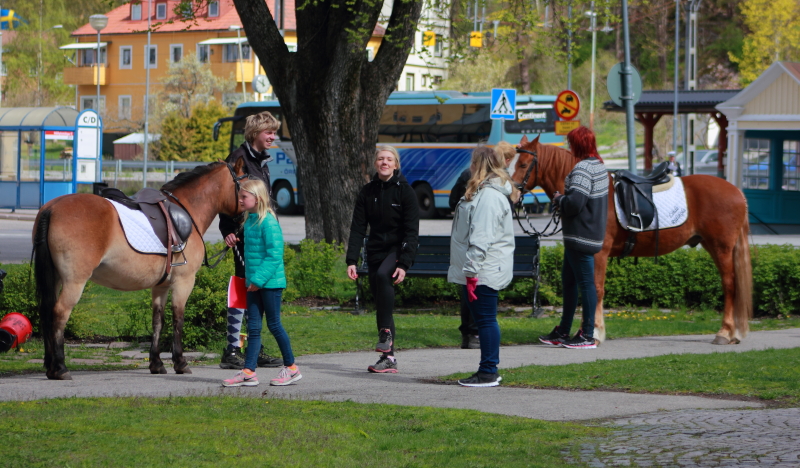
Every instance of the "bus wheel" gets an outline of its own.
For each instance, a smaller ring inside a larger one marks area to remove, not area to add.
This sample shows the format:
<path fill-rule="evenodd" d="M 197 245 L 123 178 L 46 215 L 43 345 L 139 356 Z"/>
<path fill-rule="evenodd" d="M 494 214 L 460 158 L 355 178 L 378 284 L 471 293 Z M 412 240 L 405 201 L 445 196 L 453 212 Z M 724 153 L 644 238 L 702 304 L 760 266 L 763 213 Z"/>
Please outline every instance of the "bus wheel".
<path fill-rule="evenodd" d="M 273 187 L 273 196 L 276 202 L 278 214 L 289 215 L 295 214 L 297 210 L 294 193 L 291 184 L 284 180 L 282 180 L 275 183 Z"/>
<path fill-rule="evenodd" d="M 428 219 L 435 218 L 437 213 L 435 205 L 433 193 L 429 185 L 423 183 L 414 187 L 418 202 L 419 208 L 419 215 L 421 219 Z"/>

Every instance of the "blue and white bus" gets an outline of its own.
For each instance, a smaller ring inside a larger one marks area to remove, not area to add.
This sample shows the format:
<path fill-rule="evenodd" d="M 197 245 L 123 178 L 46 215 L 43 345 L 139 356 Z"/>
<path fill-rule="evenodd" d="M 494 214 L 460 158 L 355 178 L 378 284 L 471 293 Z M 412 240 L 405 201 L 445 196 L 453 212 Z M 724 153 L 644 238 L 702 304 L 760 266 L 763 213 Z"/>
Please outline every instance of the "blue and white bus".
<path fill-rule="evenodd" d="M 394 145 L 400 153 L 403 173 L 417 194 L 422 218 L 431 218 L 449 213 L 449 194 L 458 177 L 469 165 L 472 150 L 480 143 L 492 145 L 504 140 L 516 145 L 525 134 L 532 138 L 539 134 L 541 143 L 561 145 L 564 138 L 554 134 L 556 117 L 553 107 L 555 96 L 535 95 L 517 95 L 516 120 L 490 120 L 490 93 L 462 93 L 454 91 L 426 91 L 422 92 L 393 92 L 387 102 L 379 126 L 378 144 Z M 231 151 L 243 142 L 245 117 L 268 110 L 283 123 L 279 132 L 280 140 L 270 149 L 274 161 L 269 163 L 273 187 L 273 193 L 281 213 L 287 214 L 294 213 L 298 205 L 303 205 L 302 195 L 298 188 L 291 137 L 278 101 L 246 102 L 238 106 L 233 117 L 220 119 L 215 126 L 215 138 L 222 123 L 232 120 Z M 523 204 L 533 205 L 535 196 L 542 202 L 550 201 L 540 188 L 532 194 L 526 194 Z"/>

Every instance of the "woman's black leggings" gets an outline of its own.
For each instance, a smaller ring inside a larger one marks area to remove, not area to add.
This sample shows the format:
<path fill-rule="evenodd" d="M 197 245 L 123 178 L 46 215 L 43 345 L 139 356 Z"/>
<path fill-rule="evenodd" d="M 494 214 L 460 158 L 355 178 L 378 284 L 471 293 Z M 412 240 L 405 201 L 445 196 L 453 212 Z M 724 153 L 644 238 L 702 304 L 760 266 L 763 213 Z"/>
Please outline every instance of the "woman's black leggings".
<path fill-rule="evenodd" d="M 388 355 L 393 355 L 396 339 L 395 326 L 393 318 L 393 312 L 395 293 L 392 275 L 397 268 L 396 257 L 396 252 L 393 251 L 383 260 L 379 263 L 369 263 L 368 266 L 370 288 L 376 304 L 377 327 L 379 331 L 387 328 L 391 330 L 393 343 L 392 350 Z"/>

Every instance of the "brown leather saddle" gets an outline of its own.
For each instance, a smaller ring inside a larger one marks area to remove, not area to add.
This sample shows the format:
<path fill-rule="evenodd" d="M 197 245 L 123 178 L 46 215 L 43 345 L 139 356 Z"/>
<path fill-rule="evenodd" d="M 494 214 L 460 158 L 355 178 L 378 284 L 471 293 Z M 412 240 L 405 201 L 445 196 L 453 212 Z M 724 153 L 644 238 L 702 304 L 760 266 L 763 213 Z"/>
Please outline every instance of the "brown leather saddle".
<path fill-rule="evenodd" d="M 670 182 L 668 167 L 668 162 L 665 161 L 654 167 L 650 175 L 646 176 L 640 176 L 626 170 L 619 170 L 614 172 L 614 189 L 617 195 L 617 202 L 621 211 L 625 214 L 627 225 L 622 227 L 630 233 L 620 257 L 624 258 L 632 251 L 636 241 L 636 233 L 643 231 L 655 221 L 656 240 L 655 245 L 655 256 L 658 257 L 658 213 L 653 197 L 653 187 Z"/>
<path fill-rule="evenodd" d="M 143 212 L 148 220 L 156 235 L 167 250 L 167 263 L 165 275 L 159 283 L 163 282 L 169 274 L 171 267 L 185 265 L 186 261 L 185 256 L 183 263 L 172 264 L 172 253 L 179 253 L 183 251 L 192 232 L 193 224 L 192 219 L 188 212 L 178 204 L 171 202 L 165 194 L 159 190 L 151 188 L 144 188 L 135 194 L 129 197 L 116 188 L 107 188 L 100 192 L 101 196 L 119 203 L 130 209 Z"/>

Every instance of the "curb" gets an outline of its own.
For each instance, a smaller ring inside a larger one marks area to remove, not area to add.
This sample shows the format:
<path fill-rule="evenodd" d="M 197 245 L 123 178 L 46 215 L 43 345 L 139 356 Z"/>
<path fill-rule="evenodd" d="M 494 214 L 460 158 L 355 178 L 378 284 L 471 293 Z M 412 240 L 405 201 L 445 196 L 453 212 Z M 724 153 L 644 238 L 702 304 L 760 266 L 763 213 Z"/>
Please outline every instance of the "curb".
<path fill-rule="evenodd" d="M 5 213 L 0 213 L 0 219 L 12 220 L 27 221 L 34 221 L 37 215 L 31 214 L 27 214 Z"/>

